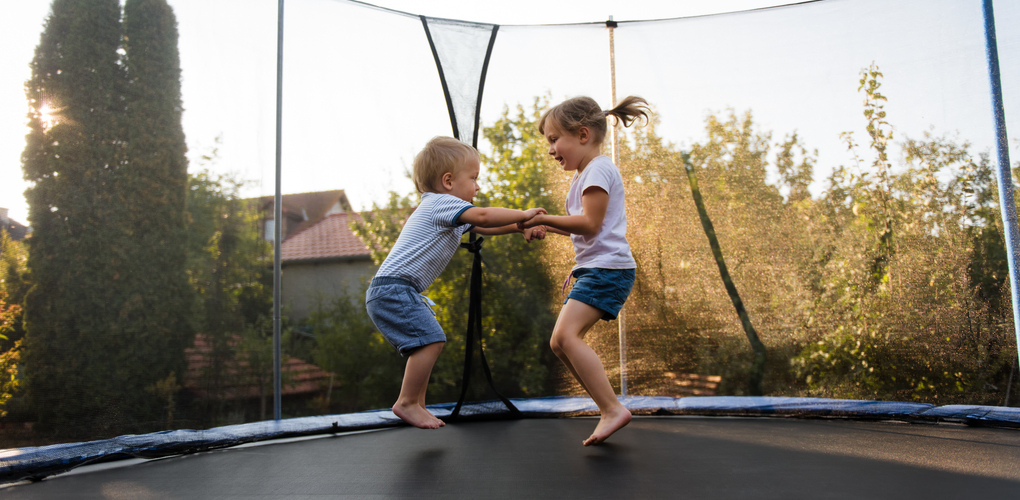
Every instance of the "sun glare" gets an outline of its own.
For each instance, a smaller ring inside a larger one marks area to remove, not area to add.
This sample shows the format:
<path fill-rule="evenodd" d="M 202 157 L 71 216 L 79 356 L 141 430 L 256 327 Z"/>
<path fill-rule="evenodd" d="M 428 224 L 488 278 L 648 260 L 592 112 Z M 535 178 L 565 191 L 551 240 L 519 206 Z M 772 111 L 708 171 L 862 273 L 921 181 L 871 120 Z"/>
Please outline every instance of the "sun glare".
<path fill-rule="evenodd" d="M 49 130 L 59 122 L 59 114 L 61 109 L 53 106 L 49 103 L 44 103 L 38 108 L 40 122 L 41 122 L 45 130 Z"/>

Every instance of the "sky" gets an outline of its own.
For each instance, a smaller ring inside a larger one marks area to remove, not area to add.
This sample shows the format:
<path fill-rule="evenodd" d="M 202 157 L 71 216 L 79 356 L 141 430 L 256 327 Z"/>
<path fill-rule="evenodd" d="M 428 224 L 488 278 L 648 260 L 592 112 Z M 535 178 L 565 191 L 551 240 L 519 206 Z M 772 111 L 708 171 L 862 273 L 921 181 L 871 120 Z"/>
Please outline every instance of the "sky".
<path fill-rule="evenodd" d="M 759 126 L 774 131 L 774 140 L 795 131 L 817 153 L 824 168 L 853 161 L 838 133 L 852 129 L 864 143 L 858 71 L 875 60 L 886 75 L 883 90 L 890 99 L 888 108 L 899 137 L 957 133 L 980 151 L 989 151 L 993 137 L 980 23 L 980 1 L 932 0 L 886 4 L 878 0 L 831 0 L 790 7 L 714 16 L 708 14 L 746 11 L 785 3 L 765 0 L 581 1 L 378 0 L 375 5 L 415 14 L 500 25 L 483 96 L 481 125 L 491 124 L 506 106 L 529 105 L 536 95 L 558 99 L 587 93 L 609 108 L 608 31 L 600 25 L 550 28 L 535 25 L 639 20 L 705 16 L 665 23 L 630 23 L 615 29 L 618 96 L 633 94 L 647 97 L 662 117 L 658 132 L 682 147 L 703 137 L 704 118 L 710 113 L 752 110 Z M 338 0 L 286 0 L 284 37 L 283 193 L 344 189 L 356 210 L 384 201 L 391 189 L 406 194 L 414 189 L 404 174 L 415 152 L 432 136 L 452 133 L 434 62 L 420 20 Z M 191 172 L 204 168 L 246 179 L 245 197 L 272 194 L 275 187 L 277 0 L 169 0 L 179 23 L 184 123 Z M 50 4 L 49 0 L 22 0 L 6 7 L 0 30 L 5 49 L 0 54 L 0 202 L 16 221 L 28 221 L 19 156 L 23 150 L 27 109 L 23 86 Z M 1020 82 L 1020 69 L 1010 62 L 1003 67 L 1009 129 L 1020 132 L 1010 106 Z M 1000 27 L 1000 60 L 1020 61 L 1017 39 Z M 1010 26 L 1020 19 L 1018 1 L 996 4 L 998 26 Z M 875 32 L 848 43 L 836 35 L 868 30 Z"/>

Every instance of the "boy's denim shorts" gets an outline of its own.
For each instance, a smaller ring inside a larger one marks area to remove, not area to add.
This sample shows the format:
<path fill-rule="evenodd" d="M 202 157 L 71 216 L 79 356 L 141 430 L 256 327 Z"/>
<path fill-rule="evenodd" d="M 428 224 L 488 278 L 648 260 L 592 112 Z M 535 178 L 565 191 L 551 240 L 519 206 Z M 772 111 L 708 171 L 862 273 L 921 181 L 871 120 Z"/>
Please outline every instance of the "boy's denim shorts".
<path fill-rule="evenodd" d="M 393 277 L 375 277 L 372 281 L 366 293 L 366 309 L 373 323 L 387 341 L 403 356 L 407 356 L 419 347 L 438 342 L 446 342 L 446 337 L 431 308 L 428 299 L 418 293 L 408 281 Z"/>
<path fill-rule="evenodd" d="M 630 293 L 635 280 L 635 269 L 577 268 L 570 274 L 576 279 L 566 300 L 573 299 L 600 309 L 604 313 L 601 319 L 608 320 L 616 319 Z"/>

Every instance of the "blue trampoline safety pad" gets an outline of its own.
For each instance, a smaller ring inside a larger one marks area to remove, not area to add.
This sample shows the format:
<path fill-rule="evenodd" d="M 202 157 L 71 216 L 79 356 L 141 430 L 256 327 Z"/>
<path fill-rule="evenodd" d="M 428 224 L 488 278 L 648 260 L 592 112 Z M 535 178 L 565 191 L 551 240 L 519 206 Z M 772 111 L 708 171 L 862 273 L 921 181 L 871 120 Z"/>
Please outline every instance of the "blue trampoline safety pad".
<path fill-rule="evenodd" d="M 94 462 L 127 457 L 154 458 L 191 453 L 280 438 L 354 431 L 406 425 L 388 409 L 363 412 L 256 422 L 201 430 L 178 430 L 139 435 L 127 435 L 105 440 L 0 450 L 0 483 L 39 479 Z M 620 398 L 635 415 L 667 415 L 817 418 L 871 420 L 893 420 L 911 422 L 954 422 L 980 426 L 1020 428 L 1020 408 L 964 405 L 937 406 L 919 403 L 811 398 L 773 397 L 688 397 L 682 398 L 633 396 Z M 549 418 L 593 415 L 599 412 L 590 397 L 548 397 L 510 400 L 524 418 Z M 509 418 L 510 413 L 501 401 L 488 401 L 463 405 L 458 418 L 465 420 L 476 420 Z M 438 418 L 449 419 L 455 404 L 430 405 L 430 409 Z"/>

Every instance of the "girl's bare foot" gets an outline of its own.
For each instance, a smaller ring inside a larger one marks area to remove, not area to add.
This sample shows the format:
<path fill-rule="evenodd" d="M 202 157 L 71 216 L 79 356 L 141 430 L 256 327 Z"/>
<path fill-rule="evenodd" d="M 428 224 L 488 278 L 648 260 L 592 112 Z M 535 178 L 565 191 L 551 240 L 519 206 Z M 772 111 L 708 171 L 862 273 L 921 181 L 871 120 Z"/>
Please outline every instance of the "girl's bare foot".
<path fill-rule="evenodd" d="M 581 443 L 585 446 L 597 445 L 605 441 L 611 435 L 629 423 L 632 417 L 628 409 L 621 405 L 618 408 L 604 412 L 592 435 Z"/>
<path fill-rule="evenodd" d="M 442 426 L 440 421 L 425 409 L 416 403 L 403 405 L 398 402 L 391 408 L 394 414 L 409 424 L 416 427 L 424 429 L 436 429 Z"/>
<path fill-rule="evenodd" d="M 439 427 L 443 427 L 447 424 L 443 421 L 437 417 L 436 417 L 430 412 L 428 410 L 425 405 L 420 403 L 419 405 L 435 419 L 438 423 Z"/>

